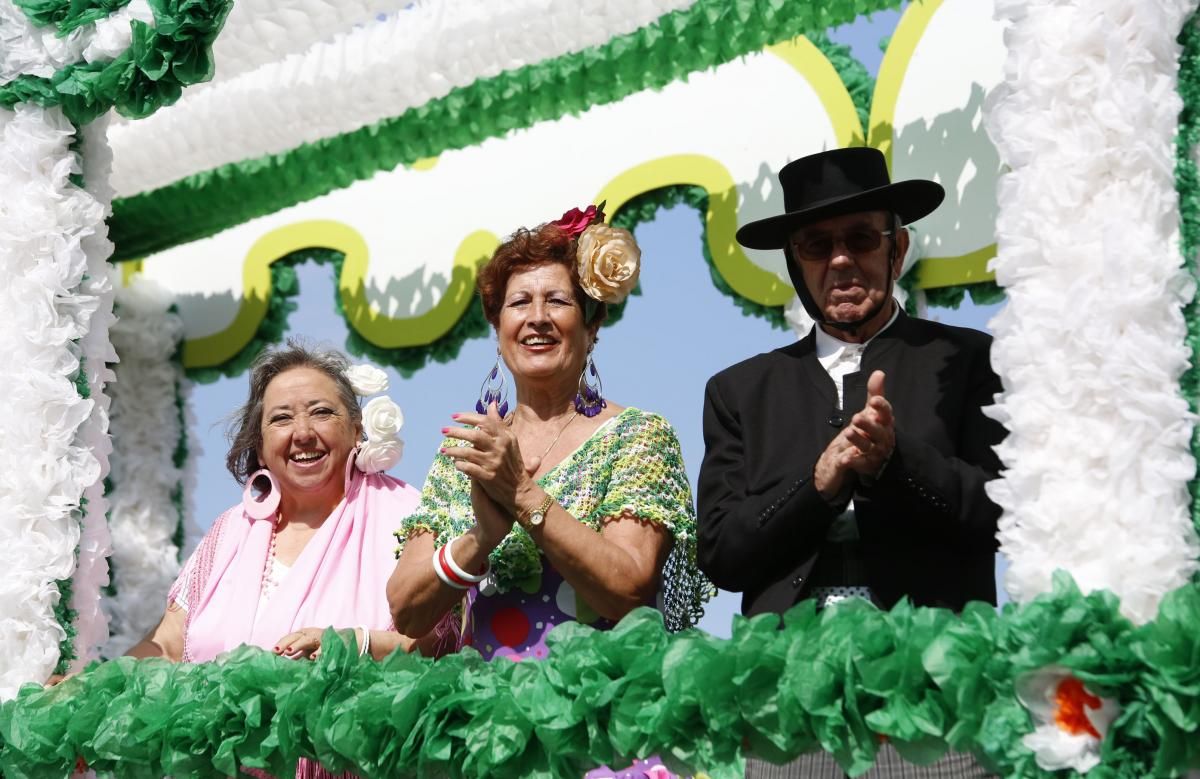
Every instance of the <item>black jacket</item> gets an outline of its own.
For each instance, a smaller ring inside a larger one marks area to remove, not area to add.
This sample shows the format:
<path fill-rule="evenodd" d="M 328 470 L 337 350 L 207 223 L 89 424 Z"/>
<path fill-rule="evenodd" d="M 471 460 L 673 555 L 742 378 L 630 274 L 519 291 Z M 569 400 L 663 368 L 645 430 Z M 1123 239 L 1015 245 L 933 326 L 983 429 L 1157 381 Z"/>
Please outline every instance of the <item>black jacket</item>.
<path fill-rule="evenodd" d="M 845 411 L 838 411 L 835 384 L 817 360 L 813 332 L 795 344 L 744 361 L 717 374 L 707 383 L 704 410 L 705 455 L 698 482 L 699 566 L 720 588 L 743 592 L 742 613 L 783 612 L 803 597 L 828 529 L 838 512 L 822 499 L 811 482 L 816 460 L 839 430 L 865 403 L 867 377 L 876 369 L 886 371 L 885 393 L 895 413 L 896 447 L 878 482 L 855 491 L 854 504 L 870 588 L 886 608 L 906 595 L 917 605 L 960 609 L 969 599 L 995 602 L 994 557 L 999 510 L 985 495 L 984 484 L 998 474 L 1000 464 L 992 448 L 1004 438 L 1004 427 L 980 412 L 1002 387 L 989 362 L 991 337 L 983 333 L 901 315 L 866 346 L 860 372 L 845 377 Z"/>

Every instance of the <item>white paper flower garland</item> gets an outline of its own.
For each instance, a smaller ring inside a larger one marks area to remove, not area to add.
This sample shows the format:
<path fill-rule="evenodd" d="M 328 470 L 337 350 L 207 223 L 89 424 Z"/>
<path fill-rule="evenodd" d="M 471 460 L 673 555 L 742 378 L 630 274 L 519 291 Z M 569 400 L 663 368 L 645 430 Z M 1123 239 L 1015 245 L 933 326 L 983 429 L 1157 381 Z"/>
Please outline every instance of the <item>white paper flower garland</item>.
<path fill-rule="evenodd" d="M 77 608 L 92 598 L 87 592 L 102 580 L 106 541 L 103 526 L 104 505 L 95 488 L 106 468 L 106 411 L 102 399 L 111 299 L 103 266 L 109 246 L 104 231 L 105 205 L 68 179 L 80 169 L 70 147 L 74 129 L 59 110 L 22 105 L 12 111 L 0 110 L 0 191 L 5 192 L 5 208 L 0 221 L 0 310 L 6 312 L 0 325 L 0 355 L 13 370 L 0 371 L 0 397 L 5 397 L 6 413 L 0 416 L 0 571 L 0 697 L 11 697 L 22 682 L 43 680 L 59 663 L 59 644 L 66 634 L 53 613 L 60 594 L 55 582 L 70 578 L 76 569 L 76 546 L 80 547 L 84 562 Z M 83 607 L 78 647 L 86 657 L 90 643 L 103 629 L 102 618 Z M 82 358 L 84 373 L 78 384 L 92 397 L 84 399 L 76 384 Z M 89 511 L 81 515 L 80 504 L 86 493 Z"/>
<path fill-rule="evenodd" d="M 109 335 L 113 322 L 114 291 L 107 261 L 113 250 L 105 223 L 99 222 L 93 231 L 83 236 L 81 246 L 87 258 L 87 272 L 80 286 L 80 294 L 95 298 L 96 307 L 79 342 L 92 410 L 78 432 L 78 442 L 97 459 L 100 475 L 85 488 L 76 568 L 72 581 L 72 608 L 75 613 L 75 658 L 69 670 L 79 670 L 89 661 L 98 657 L 100 647 L 108 640 L 108 619 L 99 606 L 101 589 L 109 580 L 110 533 L 107 518 L 108 500 L 104 493 L 104 480 L 109 472 L 109 459 L 112 449 L 109 427 L 110 398 L 105 392 L 114 377 L 109 365 L 117 360 Z M 112 157 L 106 138 L 107 119 L 98 119 L 81 130 L 82 142 L 79 150 L 85 189 L 103 209 L 102 216 L 106 218 L 110 212 L 112 192 L 108 182 Z"/>
<path fill-rule="evenodd" d="M 1161 596 L 1190 580 L 1200 550 L 1188 514 L 1187 483 L 1195 471 L 1189 445 L 1194 420 L 1177 386 L 1189 359 L 1181 308 L 1194 292 L 1181 266 L 1173 142 L 1181 102 L 1176 90 L 1179 28 L 1196 6 L 1196 0 L 1035 2 L 1028 0 L 996 0 L 997 15 L 1010 21 L 1005 83 L 993 95 L 987 117 L 989 131 L 1011 172 L 1002 178 L 999 193 L 997 281 L 1007 289 L 1008 305 L 993 321 L 993 361 L 1006 386 L 993 411 L 1011 432 L 998 451 L 1007 468 L 1001 479 L 989 484 L 989 493 L 1002 507 L 1000 542 L 1011 563 L 1006 582 L 1011 597 L 1022 602 L 1050 589 L 1053 570 L 1066 569 L 1085 591 L 1106 588 L 1120 595 L 1122 612 L 1140 624 L 1154 618 Z"/>
<path fill-rule="evenodd" d="M 225 82 L 186 95 L 178 103 L 136 123 L 115 125 L 109 136 L 118 157 L 112 183 L 122 198 L 154 189 L 187 176 L 229 163 L 277 153 L 391 118 L 484 77 L 605 43 L 612 37 L 634 31 L 669 12 L 690 6 L 695 0 L 584 0 L 461 0 L 449 14 L 432 2 L 350 31 L 306 51 Z"/>
<path fill-rule="evenodd" d="M 184 468 L 174 458 L 184 432 L 177 399 L 185 379 L 175 356 L 183 333 L 182 319 L 172 310 L 173 296 L 155 283 L 136 276 L 130 285 L 117 291 L 118 322 L 111 334 L 120 359 L 115 369 L 117 381 L 112 388 L 112 432 L 115 448 L 111 473 L 110 518 L 115 595 L 104 602 L 111 621 L 112 634 L 102 653 L 109 658 L 121 655 L 144 635 L 162 615 L 167 591 L 180 569 L 180 550 L 176 540 L 182 518 L 176 501 L 184 479 Z"/>

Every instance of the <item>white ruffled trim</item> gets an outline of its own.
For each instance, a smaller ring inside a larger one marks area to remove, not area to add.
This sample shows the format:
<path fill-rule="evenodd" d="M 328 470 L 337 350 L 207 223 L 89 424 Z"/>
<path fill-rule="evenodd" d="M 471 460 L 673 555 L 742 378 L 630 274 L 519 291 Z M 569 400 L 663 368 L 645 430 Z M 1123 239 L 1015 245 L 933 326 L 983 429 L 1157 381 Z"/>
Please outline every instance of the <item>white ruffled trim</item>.
<path fill-rule="evenodd" d="M 356 29 L 306 50 L 207 89 L 187 93 L 179 102 L 135 123 L 114 125 L 109 133 L 117 161 L 112 183 L 121 197 L 128 197 L 221 165 L 286 151 L 307 143 L 342 134 L 398 115 L 482 78 L 588 48 L 651 23 L 668 12 L 691 6 L 692 0 L 460 0 L 447 15 L 440 4 L 425 4 Z"/>
<path fill-rule="evenodd" d="M 75 548 L 79 545 L 90 570 L 81 583 L 85 590 L 101 579 L 99 561 L 105 543 L 96 521 L 103 521 L 103 500 L 94 500 L 80 523 L 80 497 L 98 497 L 94 489 L 105 470 L 106 409 L 100 389 L 105 377 L 106 334 L 111 302 L 101 267 L 108 247 L 104 226 L 106 206 L 67 178 L 80 169 L 69 147 L 74 130 L 59 110 L 22 105 L 12 111 L 0 110 L 0 191 L 5 192 L 6 208 L 0 223 L 0 310 L 6 312 L 0 327 L 0 351 L 7 365 L 21 368 L 0 372 L 0 393 L 7 407 L 0 419 L 0 571 L 0 696 L 11 697 L 21 683 L 44 680 L 55 667 L 64 633 L 53 612 L 59 594 L 54 582 L 71 577 L 76 568 Z M 81 398 L 73 382 L 85 356 L 92 399 Z M 81 635 L 84 645 L 99 628 L 84 610 Z"/>
<path fill-rule="evenodd" d="M 1195 0 L 1035 2 L 1028 0 L 996 0 L 997 16 L 1008 20 L 1006 82 L 990 97 L 987 128 L 1010 172 L 1000 181 L 996 277 L 1007 290 L 1008 304 L 990 324 L 996 337 L 992 360 L 1006 387 L 992 412 L 1011 432 L 998 451 L 1007 469 L 987 490 L 1004 511 L 998 536 L 1010 563 L 1005 585 L 1015 601 L 1027 601 L 1050 588 L 1054 570 L 1067 569 L 1085 591 L 1106 588 L 1120 595 L 1122 612 L 1139 624 L 1154 618 L 1161 596 L 1187 582 L 1197 567 L 1200 550 L 1189 516 L 1188 480 L 1195 474 L 1190 442 L 1194 420 L 1178 388 L 1189 359 L 1182 308 L 1195 291 L 1181 264 L 1173 144 L 1181 102 L 1176 90 L 1179 28 L 1197 6 Z"/>
<path fill-rule="evenodd" d="M 9 0 L 0 0 L 0 85 L 6 84 L 23 75 L 29 75 L 48 78 L 65 66 L 82 62 L 110 61 L 125 51 L 132 42 L 131 21 L 135 19 L 154 25 L 153 15 L 147 0 L 134 0 L 105 19 L 78 28 L 65 37 L 60 38 L 53 27 L 37 27 Z"/>
<path fill-rule="evenodd" d="M 90 396 L 94 403 L 91 414 L 78 431 L 77 442 L 93 454 L 99 466 L 99 475 L 85 490 L 86 507 L 82 517 L 78 559 L 72 583 L 72 607 L 76 612 L 75 660 L 69 670 L 76 671 L 98 656 L 99 649 L 108 639 L 108 620 L 100 607 L 101 590 L 109 581 L 108 557 L 111 551 L 107 517 L 108 501 L 104 494 L 104 479 L 108 474 L 112 443 L 109 434 L 110 397 L 106 393 L 106 386 L 115 378 L 109 365 L 118 359 L 108 336 L 115 319 L 113 309 L 114 292 L 107 262 L 113 251 L 106 224 L 102 221 L 80 243 L 87 256 L 87 275 L 80 287 L 81 294 L 93 295 L 98 305 L 91 318 L 87 332 L 80 340 Z M 103 209 L 102 216 L 105 220 L 111 212 L 112 191 L 108 182 L 112 158 L 106 139 L 107 121 L 103 116 L 82 129 L 83 144 L 80 151 L 85 189 Z"/>
<path fill-rule="evenodd" d="M 196 504 L 195 497 L 198 493 L 198 461 L 204 453 L 200 436 L 189 436 L 187 440 L 187 458 L 182 468 L 181 485 L 183 500 L 184 545 L 181 558 L 185 561 L 199 544 L 205 533 L 205 529 L 200 526 L 196 518 Z M 197 430 L 199 423 L 191 399 L 193 384 L 185 377 L 179 387 L 179 396 L 183 406 L 184 415 L 183 426 L 184 431 Z"/>
<path fill-rule="evenodd" d="M 349 31 L 355 27 L 377 21 L 380 16 L 404 11 L 412 0 L 236 0 L 220 35 L 213 45 L 213 55 L 218 69 L 212 81 L 192 89 L 203 89 L 294 54 L 300 54 L 313 45 Z M 445 0 L 434 3 L 427 0 L 419 6 L 434 6 L 432 13 L 439 15 L 447 14 Z"/>
<path fill-rule="evenodd" d="M 116 365 L 116 382 L 112 390 L 112 432 L 115 443 L 110 514 L 116 595 L 104 601 L 113 632 L 102 654 L 111 658 L 122 654 L 152 628 L 163 613 L 167 592 L 180 570 L 180 550 L 173 540 L 180 518 L 171 495 L 184 481 L 183 469 L 176 466 L 172 457 L 183 432 L 176 404 L 177 392 L 184 381 L 183 371 L 173 357 L 183 336 L 183 323 L 178 314 L 170 310 L 175 296 L 155 283 L 136 275 L 130 285 L 117 291 L 119 321 L 111 333 L 121 361 Z"/>

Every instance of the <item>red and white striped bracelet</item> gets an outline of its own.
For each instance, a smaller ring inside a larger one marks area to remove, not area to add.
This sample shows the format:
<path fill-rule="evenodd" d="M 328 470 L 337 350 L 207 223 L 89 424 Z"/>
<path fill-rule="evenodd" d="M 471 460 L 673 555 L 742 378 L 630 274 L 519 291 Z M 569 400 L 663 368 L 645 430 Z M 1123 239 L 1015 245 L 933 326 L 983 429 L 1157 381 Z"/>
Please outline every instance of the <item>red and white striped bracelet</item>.
<path fill-rule="evenodd" d="M 456 589 L 466 590 L 484 580 L 491 571 L 490 561 L 488 561 L 483 572 L 478 575 L 469 574 L 456 563 L 452 554 L 452 548 L 457 537 L 450 540 L 447 544 L 437 549 L 432 559 L 435 574 L 444 583 Z"/>

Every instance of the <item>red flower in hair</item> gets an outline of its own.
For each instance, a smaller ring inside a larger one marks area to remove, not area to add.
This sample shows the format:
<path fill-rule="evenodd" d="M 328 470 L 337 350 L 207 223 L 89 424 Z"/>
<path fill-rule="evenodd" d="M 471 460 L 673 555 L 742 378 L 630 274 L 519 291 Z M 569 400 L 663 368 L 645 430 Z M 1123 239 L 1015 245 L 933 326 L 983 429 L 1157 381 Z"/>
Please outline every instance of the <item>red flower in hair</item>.
<path fill-rule="evenodd" d="M 574 207 L 568 211 L 558 220 L 552 223 L 559 227 L 572 236 L 577 236 L 593 223 L 604 221 L 603 202 L 599 205 L 589 205 L 584 211 Z"/>

